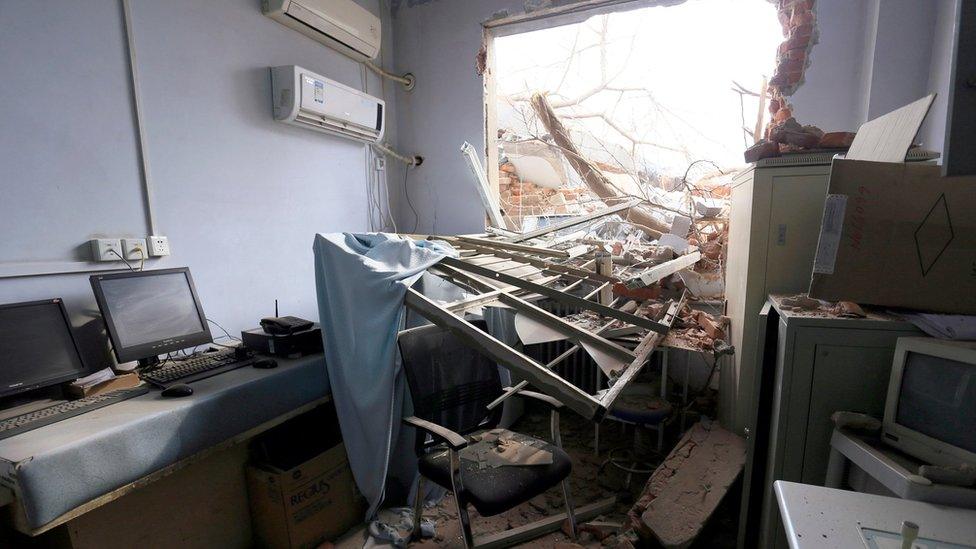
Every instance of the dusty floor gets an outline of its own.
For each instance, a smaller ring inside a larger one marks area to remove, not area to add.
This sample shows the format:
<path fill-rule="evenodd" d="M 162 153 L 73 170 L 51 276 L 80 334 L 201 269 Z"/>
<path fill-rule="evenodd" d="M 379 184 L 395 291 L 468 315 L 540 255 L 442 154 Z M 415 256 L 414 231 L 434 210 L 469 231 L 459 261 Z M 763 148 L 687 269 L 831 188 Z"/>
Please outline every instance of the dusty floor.
<path fill-rule="evenodd" d="M 612 511 L 601 516 L 599 520 L 609 523 L 622 524 L 634 499 L 640 492 L 648 476 L 635 476 L 629 490 L 622 488 L 626 475 L 610 466 L 600 469 L 610 447 L 632 447 L 634 439 L 633 429 L 612 421 L 604 421 L 600 431 L 600 457 L 594 456 L 594 429 L 592 424 L 570 413 L 561 416 L 561 431 L 564 449 L 569 453 L 573 461 L 573 471 L 570 479 L 574 502 L 577 507 L 616 495 L 619 500 Z M 505 513 L 491 517 L 480 517 L 473 508 L 469 508 L 474 536 L 507 530 L 565 510 L 559 486 Z M 453 497 L 449 493 L 439 504 L 425 509 L 424 516 L 436 522 L 436 536 L 411 545 L 418 548 L 462 547 Z M 693 548 L 735 548 L 738 494 L 733 494 L 723 503 Z M 549 411 L 532 408 L 511 429 L 549 440 Z M 560 530 L 519 546 L 548 549 L 565 548 L 567 543 L 575 543 Z M 601 541 L 588 532 L 582 532 L 576 543 L 586 548 L 613 547 L 618 543 L 614 536 L 609 536 Z M 348 533 L 335 545 L 339 549 L 357 549 L 362 546 L 364 529 Z M 675 422 L 665 441 L 665 453 L 678 437 L 678 422 Z"/>

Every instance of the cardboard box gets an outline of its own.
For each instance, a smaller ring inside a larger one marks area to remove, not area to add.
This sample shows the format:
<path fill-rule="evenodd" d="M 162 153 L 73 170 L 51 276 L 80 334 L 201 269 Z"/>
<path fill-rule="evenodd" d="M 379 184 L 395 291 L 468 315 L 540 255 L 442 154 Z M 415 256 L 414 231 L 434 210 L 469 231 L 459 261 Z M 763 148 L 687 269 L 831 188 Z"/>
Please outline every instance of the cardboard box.
<path fill-rule="evenodd" d="M 247 470 L 248 488 L 255 539 L 259 546 L 273 549 L 284 548 L 306 549 L 316 547 L 324 541 L 333 540 L 363 520 L 366 508 L 365 503 L 354 484 L 344 445 L 338 445 L 290 469 L 282 470 L 270 465 L 250 465 Z"/>
<path fill-rule="evenodd" d="M 839 160 L 833 161 L 809 295 L 820 299 L 949 313 L 976 314 L 976 176 L 942 178 L 937 165 Z"/>

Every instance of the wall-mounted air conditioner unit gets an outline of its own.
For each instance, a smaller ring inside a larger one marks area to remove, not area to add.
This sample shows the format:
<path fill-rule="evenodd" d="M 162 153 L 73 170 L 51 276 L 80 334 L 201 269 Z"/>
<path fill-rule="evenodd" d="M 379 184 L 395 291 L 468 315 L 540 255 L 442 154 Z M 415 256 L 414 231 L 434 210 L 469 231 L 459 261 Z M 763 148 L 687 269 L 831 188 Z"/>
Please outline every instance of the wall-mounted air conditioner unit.
<path fill-rule="evenodd" d="M 379 143 L 383 137 L 385 126 L 385 105 L 384 101 L 294 65 L 271 68 L 274 118 L 287 123 L 371 143 Z"/>
<path fill-rule="evenodd" d="M 374 59 L 379 53 L 381 41 L 381 23 L 380 19 L 351 0 L 262 0 L 262 10 L 264 14 L 320 42 L 327 44 L 360 61 Z"/>

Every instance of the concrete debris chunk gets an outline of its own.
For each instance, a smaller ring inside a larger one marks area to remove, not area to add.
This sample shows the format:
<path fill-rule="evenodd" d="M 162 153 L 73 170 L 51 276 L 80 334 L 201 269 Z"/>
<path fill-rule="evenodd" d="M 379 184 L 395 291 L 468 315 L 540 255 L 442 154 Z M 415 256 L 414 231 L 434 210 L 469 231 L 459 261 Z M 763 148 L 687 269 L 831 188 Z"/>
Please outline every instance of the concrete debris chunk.
<path fill-rule="evenodd" d="M 834 316 L 844 318 L 866 318 L 866 313 L 858 304 L 848 301 L 842 301 L 833 303 L 808 297 L 805 293 L 792 296 L 783 297 L 780 302 L 784 309 L 795 312 L 816 313 L 823 316 Z"/>
<path fill-rule="evenodd" d="M 967 487 L 976 485 L 976 466 L 968 464 L 962 464 L 956 467 L 943 467 L 931 465 L 923 465 L 919 467 L 918 474 L 934 483 L 945 484 L 956 486 Z"/>
<path fill-rule="evenodd" d="M 792 117 L 784 121 L 771 127 L 769 133 L 770 140 L 780 144 L 791 145 L 803 149 L 813 149 L 817 147 L 824 132 L 815 126 L 803 126 L 798 123 L 795 118 Z"/>
<path fill-rule="evenodd" d="M 668 549 L 684 549 L 692 544 L 744 467 L 746 453 L 745 440 L 712 422 L 699 422 L 691 428 L 648 480 L 641 496 L 628 514 L 630 527 L 647 543 L 656 543 Z"/>
<path fill-rule="evenodd" d="M 480 469 L 508 466 L 547 465 L 554 463 L 552 453 L 541 448 L 542 442 L 524 435 L 503 429 L 494 429 L 475 437 L 478 441 L 460 451 L 460 458 L 478 463 Z"/>
<path fill-rule="evenodd" d="M 780 156 L 779 144 L 775 142 L 764 139 L 762 139 L 745 150 L 744 155 L 745 162 L 749 163 L 753 163 L 765 158 L 776 157 Z"/>

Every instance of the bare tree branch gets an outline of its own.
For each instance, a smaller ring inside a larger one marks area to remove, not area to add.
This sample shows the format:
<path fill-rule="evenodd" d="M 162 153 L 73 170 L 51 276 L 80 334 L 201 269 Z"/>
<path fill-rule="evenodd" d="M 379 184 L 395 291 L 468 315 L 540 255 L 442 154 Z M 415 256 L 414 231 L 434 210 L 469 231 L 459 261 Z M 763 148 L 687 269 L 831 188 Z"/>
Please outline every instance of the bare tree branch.
<path fill-rule="evenodd" d="M 590 113 L 578 114 L 564 113 L 559 115 L 565 119 L 577 119 L 600 118 L 609 126 L 618 132 L 622 136 L 636 145 L 647 145 L 662 149 L 680 153 L 685 152 L 679 149 L 653 142 L 644 140 L 635 136 L 620 126 L 613 120 L 604 113 Z"/>
<path fill-rule="evenodd" d="M 536 93 L 532 98 L 531 103 L 538 118 L 556 143 L 564 152 L 568 161 L 595 194 L 601 198 L 609 206 L 618 203 L 625 198 L 614 191 L 614 186 L 600 170 L 581 155 L 569 136 L 568 132 L 551 107 L 544 95 Z M 659 237 L 670 228 L 652 215 L 638 208 L 630 208 L 626 218 L 636 223 L 647 226 L 651 231 L 648 236 Z"/>

